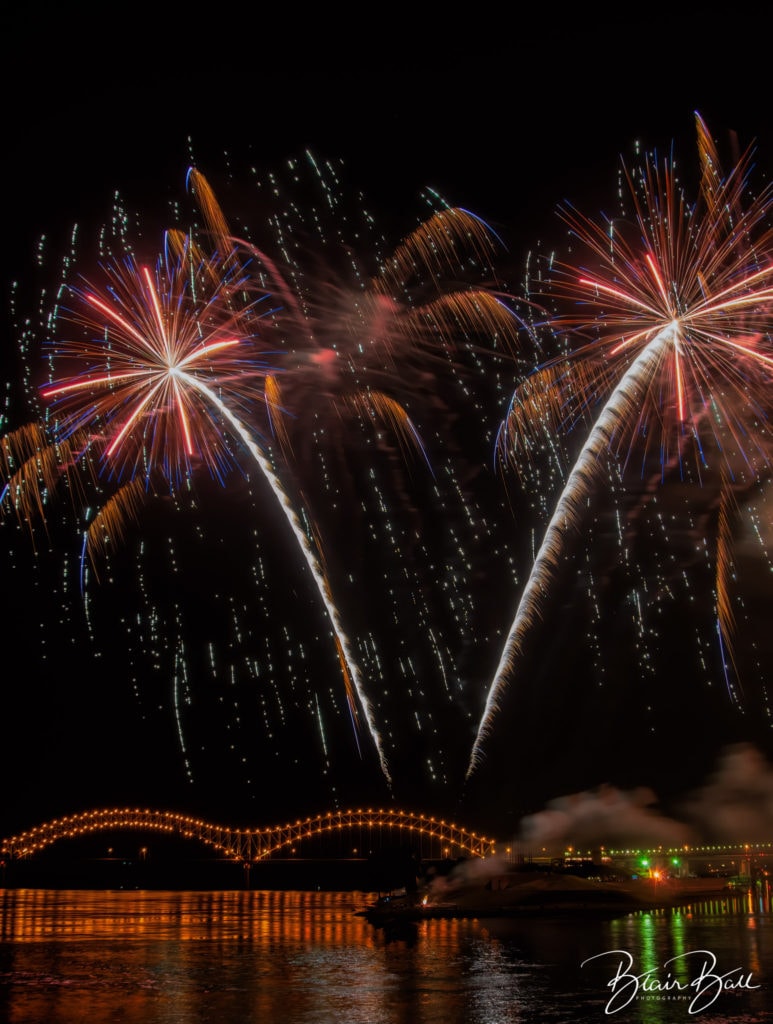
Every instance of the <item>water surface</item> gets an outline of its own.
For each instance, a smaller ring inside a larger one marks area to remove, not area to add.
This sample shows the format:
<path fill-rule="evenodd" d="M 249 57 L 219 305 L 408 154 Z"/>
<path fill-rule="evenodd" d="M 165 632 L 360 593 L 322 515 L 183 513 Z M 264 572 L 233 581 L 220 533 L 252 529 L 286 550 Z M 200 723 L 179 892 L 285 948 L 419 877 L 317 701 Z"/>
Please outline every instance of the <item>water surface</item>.
<path fill-rule="evenodd" d="M 624 1024 L 678 1024 L 682 1022 L 757 1024 L 773 1020 L 773 918 L 768 901 L 755 894 L 732 895 L 678 910 L 630 914 L 611 920 L 568 918 L 433 920 L 389 934 L 356 914 L 372 897 L 359 893 L 250 891 L 187 892 L 0 889 L 0 1020 L 5 1024 L 379 1024 L 585 1024 L 608 1021 Z M 639 980 L 609 984 L 624 963 Z M 645 991 L 644 977 L 660 989 Z M 725 976 L 721 985 L 707 975 Z M 703 971 L 702 992 L 695 987 Z"/>

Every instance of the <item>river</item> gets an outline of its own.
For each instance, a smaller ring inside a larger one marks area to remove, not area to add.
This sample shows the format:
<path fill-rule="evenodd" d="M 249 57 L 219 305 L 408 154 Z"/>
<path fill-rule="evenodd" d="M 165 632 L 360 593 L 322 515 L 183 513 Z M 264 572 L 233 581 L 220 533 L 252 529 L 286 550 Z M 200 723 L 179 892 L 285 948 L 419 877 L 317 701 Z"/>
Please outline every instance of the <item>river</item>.
<path fill-rule="evenodd" d="M 683 1022 L 750 1024 L 773 1021 L 773 915 L 768 889 L 757 888 L 677 909 L 629 913 L 616 918 L 455 919 L 423 921 L 392 935 L 355 913 L 373 898 L 365 893 L 286 891 L 111 891 L 34 889 L 0 889 L 0 1021 L 4 1024 L 325 1024 L 595 1024 L 679 1024 Z"/>

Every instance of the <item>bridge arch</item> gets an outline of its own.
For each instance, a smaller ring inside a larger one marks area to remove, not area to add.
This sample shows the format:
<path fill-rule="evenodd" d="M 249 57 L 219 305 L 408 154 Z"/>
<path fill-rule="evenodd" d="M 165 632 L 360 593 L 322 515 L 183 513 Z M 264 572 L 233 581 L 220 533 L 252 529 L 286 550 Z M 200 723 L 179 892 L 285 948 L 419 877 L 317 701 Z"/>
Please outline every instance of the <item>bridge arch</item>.
<path fill-rule="evenodd" d="M 412 841 L 422 841 L 435 846 L 438 857 L 485 857 L 496 853 L 495 840 L 481 836 L 458 825 L 435 817 L 403 810 L 363 809 L 330 812 L 284 824 L 255 829 L 241 829 L 216 825 L 194 817 L 171 811 L 123 807 L 86 811 L 55 819 L 3 840 L 0 846 L 0 855 L 12 859 L 29 857 L 58 841 L 79 838 L 98 832 L 127 829 L 150 831 L 200 841 L 224 856 L 247 863 L 260 861 L 293 849 L 295 844 L 348 830 L 377 830 L 392 837 L 404 835 Z"/>

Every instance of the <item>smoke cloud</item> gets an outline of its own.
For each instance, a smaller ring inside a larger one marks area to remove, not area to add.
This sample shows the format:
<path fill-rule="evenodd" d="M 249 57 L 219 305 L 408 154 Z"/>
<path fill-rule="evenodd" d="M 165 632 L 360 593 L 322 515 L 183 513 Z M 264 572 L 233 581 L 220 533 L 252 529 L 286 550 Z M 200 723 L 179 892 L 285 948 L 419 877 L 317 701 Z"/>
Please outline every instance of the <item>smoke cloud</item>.
<path fill-rule="evenodd" d="M 687 798 L 682 807 L 685 816 L 708 842 L 773 842 L 773 767 L 754 746 L 741 744 L 724 751 L 716 770 L 704 787 Z"/>
<path fill-rule="evenodd" d="M 560 852 L 570 845 L 578 849 L 589 849 L 600 845 L 622 848 L 693 845 L 716 842 L 722 843 L 773 842 L 773 767 L 760 751 L 751 744 L 741 744 L 725 750 L 720 756 L 715 770 L 704 786 L 688 795 L 676 808 L 676 816 L 669 816 L 660 809 L 656 795 L 646 787 L 627 792 L 609 785 L 560 797 L 548 803 L 545 809 L 523 819 L 516 841 L 525 852 L 545 849 Z"/>
<path fill-rule="evenodd" d="M 607 784 L 597 789 L 557 798 L 549 803 L 546 809 L 523 819 L 517 842 L 522 845 L 552 849 L 569 845 L 584 849 L 599 845 L 615 847 L 634 847 L 660 845 L 674 846 L 692 842 L 696 838 L 687 824 L 665 817 L 655 809 L 657 802 L 654 792 L 644 787 L 627 793 Z"/>

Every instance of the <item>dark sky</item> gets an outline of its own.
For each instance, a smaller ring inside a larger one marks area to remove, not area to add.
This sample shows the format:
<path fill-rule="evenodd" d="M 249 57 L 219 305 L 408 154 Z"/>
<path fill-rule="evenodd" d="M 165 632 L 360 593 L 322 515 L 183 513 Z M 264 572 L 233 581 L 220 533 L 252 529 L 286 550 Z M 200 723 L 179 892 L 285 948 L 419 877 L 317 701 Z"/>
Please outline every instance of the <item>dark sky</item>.
<path fill-rule="evenodd" d="M 553 797 L 606 783 L 676 795 L 700 784 L 727 744 L 744 740 L 772 750 L 764 696 L 750 684 L 751 713 L 739 712 L 712 669 L 701 616 L 675 582 L 692 572 L 692 590 L 711 589 L 690 539 L 717 515 L 709 495 L 687 511 L 679 498 L 684 555 L 648 623 L 653 661 L 648 669 L 620 610 L 632 581 L 619 578 L 598 526 L 599 618 L 589 621 L 581 575 L 567 582 L 528 666 L 529 684 L 506 711 L 482 776 L 466 789 L 462 784 L 474 723 L 518 596 L 511 588 L 529 565 L 512 491 L 490 470 L 492 434 L 503 411 L 501 369 L 498 388 L 483 386 L 480 448 L 473 448 L 469 422 L 454 412 L 459 471 L 477 524 L 449 531 L 443 518 L 451 499 L 400 466 L 377 469 L 412 499 L 395 516 L 402 561 L 392 567 L 376 498 L 355 496 L 368 467 L 351 451 L 335 507 L 320 513 L 337 594 L 359 643 L 374 636 L 384 684 L 385 739 L 396 774 L 393 792 L 386 787 L 366 738 L 361 760 L 340 704 L 340 679 L 313 589 L 277 526 L 253 553 L 254 512 L 268 500 L 238 472 L 225 489 L 199 481 L 194 510 L 149 509 L 85 604 L 78 593 L 77 518 L 63 502 L 33 543 L 9 516 L 0 533 L 7 555 L 3 740 L 3 835 L 57 814 L 137 800 L 257 824 L 355 804 L 393 802 L 510 829 Z M 556 204 L 569 199 L 590 214 L 615 206 L 619 161 L 641 147 L 676 152 L 687 169 L 695 157 L 695 110 L 727 150 L 757 141 L 759 183 L 773 171 L 767 67 L 761 31 L 740 11 L 722 23 L 666 13 L 641 18 L 568 15 L 414 14 L 383 8 L 346 22 L 335 12 L 256 15 L 233 7 L 159 17 L 158 8 L 112 4 L 108 15 L 55 9 L 13 10 L 2 15 L 4 285 L 9 310 L 1 349 L 8 398 L 3 433 L 21 426 L 30 414 L 19 384 L 40 377 L 34 343 L 19 345 L 26 315 L 37 318 L 38 291 L 57 287 L 50 256 L 36 267 L 39 238 L 47 235 L 46 253 L 62 256 L 73 223 L 89 239 L 109 220 L 116 190 L 150 237 L 186 193 L 185 174 L 192 160 L 221 190 L 229 218 L 250 224 L 266 210 L 239 204 L 252 167 L 263 177 L 306 151 L 343 164 L 352 189 L 362 192 L 393 245 L 423 217 L 423 188 L 482 216 L 502 237 L 509 285 L 516 288 L 528 252 L 562 244 Z M 465 585 L 455 599 L 439 574 L 460 535 L 471 555 L 469 613 Z M 266 639 L 270 623 L 284 629 L 287 666 Z M 747 616 L 757 622 L 768 594 L 745 593 Z M 427 629 L 441 637 L 444 671 L 439 671 Z M 404 592 L 392 576 L 408 565 L 416 576 Z M 253 565 L 260 564 L 265 588 L 257 595 Z M 330 728 L 322 744 L 317 709 Z M 199 667 L 219 641 L 225 648 Z M 466 677 L 456 690 L 447 673 Z"/>

